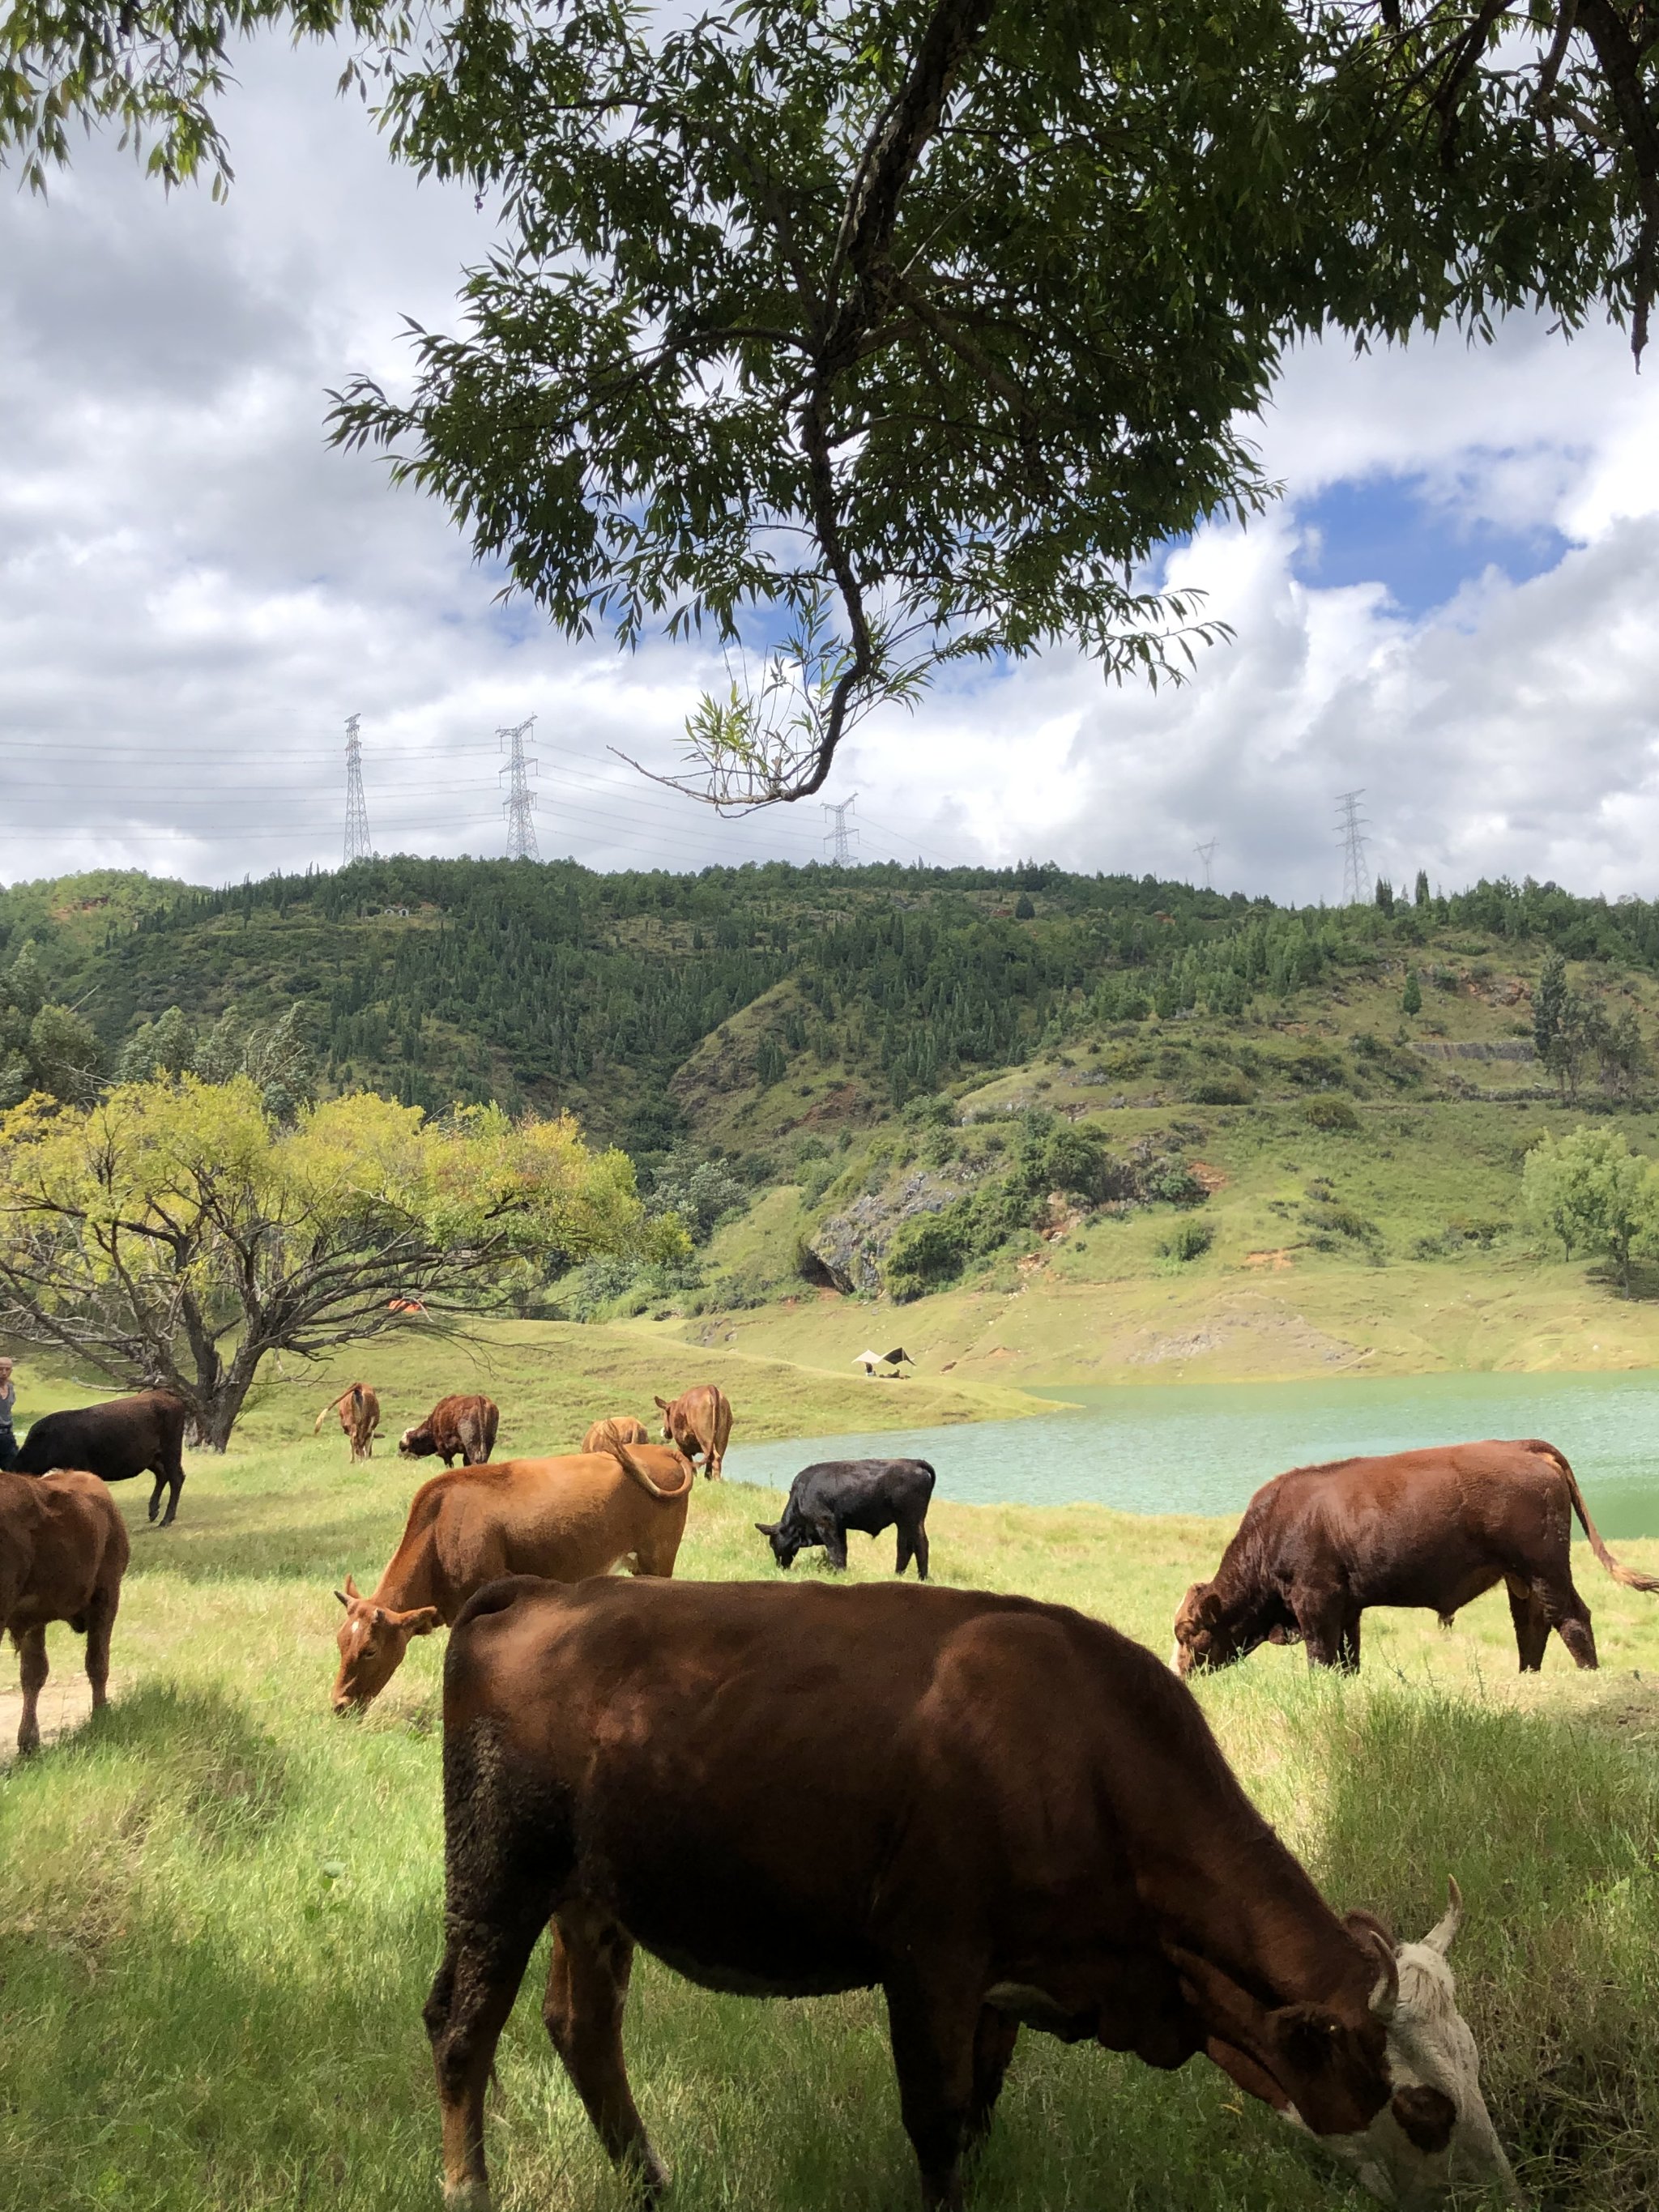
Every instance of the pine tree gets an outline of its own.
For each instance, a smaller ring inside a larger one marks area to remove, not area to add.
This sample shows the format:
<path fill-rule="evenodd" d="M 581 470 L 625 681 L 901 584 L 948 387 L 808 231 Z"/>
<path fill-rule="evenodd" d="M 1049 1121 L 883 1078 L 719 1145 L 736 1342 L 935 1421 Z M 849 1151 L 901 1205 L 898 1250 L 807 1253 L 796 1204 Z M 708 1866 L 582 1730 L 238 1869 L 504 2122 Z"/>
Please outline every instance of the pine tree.
<path fill-rule="evenodd" d="M 1568 992 L 1565 960 L 1559 951 L 1553 949 L 1546 957 L 1534 997 L 1534 1042 L 1540 1061 L 1547 1068 L 1554 1069 Z"/>
<path fill-rule="evenodd" d="M 1418 908 L 1424 908 L 1429 905 L 1431 897 L 1430 885 L 1426 870 L 1419 869 L 1417 873 L 1413 895 L 1413 902 Z"/>

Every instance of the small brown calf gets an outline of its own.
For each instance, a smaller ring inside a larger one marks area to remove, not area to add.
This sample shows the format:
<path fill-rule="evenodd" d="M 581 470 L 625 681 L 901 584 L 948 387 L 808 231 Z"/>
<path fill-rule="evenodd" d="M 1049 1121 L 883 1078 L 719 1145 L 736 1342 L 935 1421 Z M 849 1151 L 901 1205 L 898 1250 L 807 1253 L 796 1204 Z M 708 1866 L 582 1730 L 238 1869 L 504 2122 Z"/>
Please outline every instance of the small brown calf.
<path fill-rule="evenodd" d="M 380 1409 L 377 1394 L 370 1386 L 360 1382 L 353 1383 L 341 1396 L 323 1408 L 313 1426 L 313 1435 L 318 1434 L 331 1413 L 337 1412 L 341 1428 L 348 1441 L 350 1462 L 354 1463 L 371 1459 L 374 1438 L 380 1422 Z"/>

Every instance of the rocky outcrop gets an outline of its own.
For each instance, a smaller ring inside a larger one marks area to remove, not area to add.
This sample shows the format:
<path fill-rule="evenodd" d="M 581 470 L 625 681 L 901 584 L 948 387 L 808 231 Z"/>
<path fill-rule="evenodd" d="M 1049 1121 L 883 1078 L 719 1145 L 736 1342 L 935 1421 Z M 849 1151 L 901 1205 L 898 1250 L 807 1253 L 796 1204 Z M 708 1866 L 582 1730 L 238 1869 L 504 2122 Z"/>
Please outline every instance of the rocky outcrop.
<path fill-rule="evenodd" d="M 805 1240 L 803 1273 L 843 1292 L 875 1296 L 883 1290 L 882 1261 L 895 1233 L 903 1223 L 924 1213 L 940 1212 L 972 1187 L 977 1177 L 964 1164 L 954 1164 L 942 1168 L 915 1170 L 878 1192 L 864 1194 L 844 1210 L 819 1224 Z"/>

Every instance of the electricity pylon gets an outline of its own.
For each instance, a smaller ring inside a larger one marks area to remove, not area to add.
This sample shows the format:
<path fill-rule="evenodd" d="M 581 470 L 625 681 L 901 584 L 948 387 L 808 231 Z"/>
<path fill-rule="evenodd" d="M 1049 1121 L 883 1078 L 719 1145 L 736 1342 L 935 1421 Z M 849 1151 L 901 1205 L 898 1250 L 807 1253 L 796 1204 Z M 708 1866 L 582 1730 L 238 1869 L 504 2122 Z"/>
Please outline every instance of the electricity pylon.
<path fill-rule="evenodd" d="M 346 720 L 346 808 L 343 850 L 343 864 L 348 866 L 356 860 L 371 858 L 372 851 L 362 770 L 362 744 L 360 734 L 360 716 L 353 714 Z"/>
<path fill-rule="evenodd" d="M 1364 795 L 1364 787 L 1337 795 L 1337 834 L 1344 847 L 1344 905 L 1368 903 L 1371 896 L 1364 816 L 1358 805 Z"/>
<path fill-rule="evenodd" d="M 525 740 L 533 727 L 534 715 L 518 726 L 498 728 L 498 741 L 508 748 L 508 758 L 497 773 L 511 777 L 502 805 L 507 819 L 507 858 L 540 860 L 533 817 L 538 798 L 529 788 L 528 775 L 539 769 L 537 758 L 524 752 Z"/>
<path fill-rule="evenodd" d="M 857 828 L 848 830 L 845 817 L 859 795 L 855 793 L 840 804 L 822 803 L 822 811 L 833 817 L 833 827 L 826 830 L 823 842 L 831 848 L 830 858 L 836 866 L 846 866 L 853 864 L 853 842 L 858 836 Z"/>

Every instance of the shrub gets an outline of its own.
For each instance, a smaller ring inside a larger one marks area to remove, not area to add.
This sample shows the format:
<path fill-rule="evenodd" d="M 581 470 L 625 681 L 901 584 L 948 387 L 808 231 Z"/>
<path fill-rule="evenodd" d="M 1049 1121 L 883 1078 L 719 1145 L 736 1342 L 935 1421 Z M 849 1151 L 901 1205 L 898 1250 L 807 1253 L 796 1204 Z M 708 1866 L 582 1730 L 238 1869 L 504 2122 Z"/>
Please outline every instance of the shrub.
<path fill-rule="evenodd" d="M 1185 1163 L 1176 1158 L 1155 1162 L 1145 1178 L 1144 1188 L 1147 1198 L 1182 1207 L 1198 1206 L 1206 1202 L 1209 1192 Z"/>
<path fill-rule="evenodd" d="M 884 1269 L 884 1285 L 896 1302 L 906 1302 L 955 1279 L 970 1253 L 971 1239 L 966 1206 L 961 1202 L 941 1212 L 916 1217 L 901 1224 L 889 1245 Z"/>
<path fill-rule="evenodd" d="M 1161 1256 L 1182 1264 L 1196 1260 L 1210 1249 L 1214 1241 L 1214 1224 L 1206 1220 L 1187 1218 L 1176 1224 L 1170 1235 L 1160 1242 L 1157 1249 Z"/>
<path fill-rule="evenodd" d="M 1242 1105 L 1250 1102 L 1253 1092 L 1243 1076 L 1231 1070 L 1205 1077 L 1190 1087 L 1187 1095 L 1192 1103 L 1207 1105 Z"/>
<path fill-rule="evenodd" d="M 1312 1127 L 1328 1132 L 1352 1133 L 1359 1127 L 1359 1118 L 1352 1104 L 1346 1098 L 1334 1095 L 1322 1095 L 1309 1100 L 1304 1110 L 1304 1118 Z"/>

